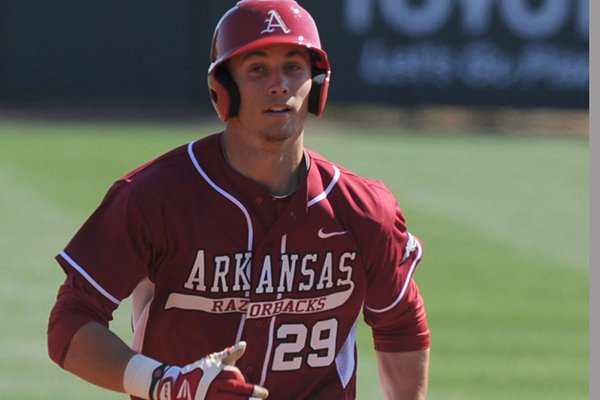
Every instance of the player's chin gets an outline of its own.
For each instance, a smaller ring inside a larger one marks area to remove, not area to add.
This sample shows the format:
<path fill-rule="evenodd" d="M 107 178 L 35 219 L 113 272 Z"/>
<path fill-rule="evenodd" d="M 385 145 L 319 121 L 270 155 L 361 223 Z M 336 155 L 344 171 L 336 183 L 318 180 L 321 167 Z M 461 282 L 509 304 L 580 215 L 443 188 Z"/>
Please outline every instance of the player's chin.
<path fill-rule="evenodd" d="M 273 143 L 284 142 L 294 137 L 297 137 L 302 131 L 304 129 L 296 124 L 278 124 L 276 125 L 271 125 L 267 128 L 263 130 L 263 136 L 267 142 Z"/>

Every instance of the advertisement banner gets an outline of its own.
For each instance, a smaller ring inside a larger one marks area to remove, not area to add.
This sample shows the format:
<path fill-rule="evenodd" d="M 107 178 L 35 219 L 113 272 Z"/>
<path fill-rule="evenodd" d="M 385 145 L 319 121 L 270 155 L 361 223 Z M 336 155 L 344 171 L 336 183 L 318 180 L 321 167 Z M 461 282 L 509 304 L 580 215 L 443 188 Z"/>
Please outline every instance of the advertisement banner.
<path fill-rule="evenodd" d="M 451 105 L 588 108 L 589 102 L 589 4 L 584 0 L 298 0 L 314 17 L 319 27 L 323 46 L 330 56 L 333 72 L 329 98 L 332 103 L 368 103 L 407 106 L 444 104 Z M 211 110 L 206 83 L 211 36 L 219 17 L 237 1 L 233 0 L 128 1 L 104 0 L 50 2 L 43 0 L 26 1 L 0 0 L 0 102 L 85 101 L 163 101 L 193 103 Z"/>
<path fill-rule="evenodd" d="M 302 2 L 313 14 L 322 31 L 324 45 L 330 53 L 334 70 L 331 99 L 341 102 L 369 102 L 403 105 L 436 104 L 574 107 L 581 108 L 588 106 L 589 88 L 589 6 L 587 0 L 347 0 L 321 2 L 307 0 Z"/>

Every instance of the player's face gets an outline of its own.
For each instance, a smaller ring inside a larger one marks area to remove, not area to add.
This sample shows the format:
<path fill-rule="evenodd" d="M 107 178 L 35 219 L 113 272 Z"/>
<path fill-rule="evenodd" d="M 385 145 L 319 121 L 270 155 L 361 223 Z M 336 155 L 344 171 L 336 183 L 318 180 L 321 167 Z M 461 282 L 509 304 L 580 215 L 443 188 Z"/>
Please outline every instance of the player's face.
<path fill-rule="evenodd" d="M 259 135 L 260 138 L 272 142 L 283 141 L 291 137 L 298 135 L 303 131 L 304 123 L 308 113 L 308 98 L 312 83 L 311 78 L 311 64 L 308 50 L 297 46 L 289 45 L 275 45 L 262 48 L 236 56 L 230 62 L 229 67 L 232 75 L 240 91 L 240 108 L 236 118 L 242 129 Z"/>

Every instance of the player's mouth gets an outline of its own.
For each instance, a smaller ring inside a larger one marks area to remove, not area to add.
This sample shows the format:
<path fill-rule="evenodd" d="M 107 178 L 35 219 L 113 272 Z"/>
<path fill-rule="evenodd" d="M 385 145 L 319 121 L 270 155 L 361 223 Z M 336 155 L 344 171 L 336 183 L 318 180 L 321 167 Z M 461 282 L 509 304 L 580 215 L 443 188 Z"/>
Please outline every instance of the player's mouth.
<path fill-rule="evenodd" d="M 288 115 L 293 111 L 291 107 L 285 104 L 281 104 L 279 105 L 273 105 L 268 107 L 265 111 L 267 114 L 275 116 L 281 116 Z"/>

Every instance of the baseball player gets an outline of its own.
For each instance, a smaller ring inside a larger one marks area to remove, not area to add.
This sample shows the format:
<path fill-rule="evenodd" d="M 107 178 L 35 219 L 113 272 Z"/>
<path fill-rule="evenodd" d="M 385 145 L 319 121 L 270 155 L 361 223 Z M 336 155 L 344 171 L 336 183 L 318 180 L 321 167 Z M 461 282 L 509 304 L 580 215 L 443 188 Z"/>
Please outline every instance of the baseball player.
<path fill-rule="evenodd" d="M 57 364 L 91 383 L 141 399 L 355 399 L 357 363 L 356 330 L 361 314 L 372 329 L 383 393 L 390 399 L 422 399 L 426 397 L 430 336 L 423 302 L 413 276 L 423 252 L 419 239 L 410 233 L 394 196 L 382 183 L 360 177 L 303 146 L 304 124 L 309 113 L 322 115 L 329 87 L 330 66 L 326 52 L 322 49 L 316 25 L 309 13 L 293 0 L 241 0 L 221 18 L 214 32 L 208 81 L 212 103 L 225 126 L 223 131 L 174 149 L 117 180 L 97 208 L 56 259 L 67 275 L 50 316 L 48 332 L 49 355 Z M 132 296 L 133 341 L 129 346 L 107 328 L 112 314 L 123 299 Z"/>

